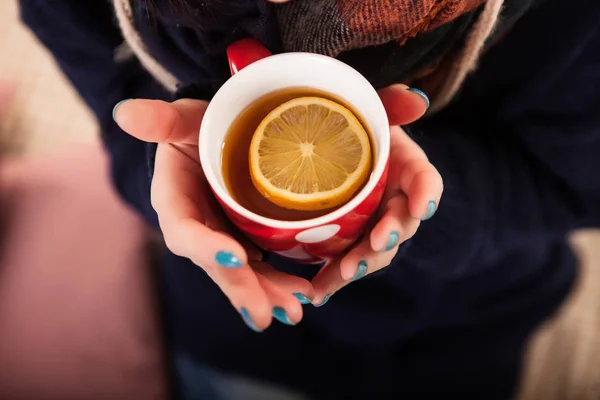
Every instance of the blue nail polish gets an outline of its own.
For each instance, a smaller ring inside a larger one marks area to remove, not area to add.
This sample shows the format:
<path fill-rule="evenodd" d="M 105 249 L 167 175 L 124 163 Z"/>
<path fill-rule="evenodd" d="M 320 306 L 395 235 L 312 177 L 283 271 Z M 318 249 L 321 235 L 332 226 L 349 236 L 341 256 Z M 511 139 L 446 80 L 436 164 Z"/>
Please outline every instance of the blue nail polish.
<path fill-rule="evenodd" d="M 215 257 L 216 262 L 220 265 L 225 268 L 239 268 L 243 266 L 240 260 L 233 254 L 229 252 L 225 251 L 219 251 Z"/>
<path fill-rule="evenodd" d="M 114 107 L 112 113 L 112 117 L 114 121 L 115 119 L 115 114 L 118 107 L 125 102 L 126 102 L 132 99 L 126 99 L 119 101 Z"/>
<path fill-rule="evenodd" d="M 261 332 L 261 330 L 256 327 L 253 322 L 249 312 L 245 307 L 241 307 L 240 313 L 243 319 L 247 326 L 256 332 Z"/>
<path fill-rule="evenodd" d="M 306 304 L 310 304 L 311 302 L 311 300 L 301 293 L 294 293 L 293 295 L 298 299 L 300 303 L 304 305 Z"/>
<path fill-rule="evenodd" d="M 429 108 L 430 104 L 430 101 L 427 95 L 422 91 L 416 88 L 408 88 L 407 90 L 414 93 L 418 94 L 424 98 L 427 104 L 427 108 Z"/>
<path fill-rule="evenodd" d="M 392 231 L 391 233 L 390 231 L 388 242 L 382 252 L 386 252 L 396 247 L 398 243 L 399 239 L 399 233 L 396 231 Z"/>
<path fill-rule="evenodd" d="M 274 307 L 272 310 L 272 314 L 274 318 L 278 320 L 280 322 L 286 325 L 293 326 L 294 324 L 288 317 L 286 312 L 283 308 L 279 307 Z"/>
<path fill-rule="evenodd" d="M 437 205 L 435 201 L 430 201 L 428 204 L 428 206 L 427 211 L 425 217 L 421 220 L 425 221 L 430 219 L 433 217 L 437 210 Z"/>
<path fill-rule="evenodd" d="M 356 274 L 353 279 L 353 281 L 359 280 L 360 279 L 366 275 L 368 269 L 368 265 L 366 261 L 362 260 L 358 263 L 358 266 Z"/>
<path fill-rule="evenodd" d="M 321 307 L 325 305 L 329 300 L 331 298 L 332 294 L 328 294 L 324 297 L 323 301 L 319 304 L 314 306 L 317 307 Z"/>

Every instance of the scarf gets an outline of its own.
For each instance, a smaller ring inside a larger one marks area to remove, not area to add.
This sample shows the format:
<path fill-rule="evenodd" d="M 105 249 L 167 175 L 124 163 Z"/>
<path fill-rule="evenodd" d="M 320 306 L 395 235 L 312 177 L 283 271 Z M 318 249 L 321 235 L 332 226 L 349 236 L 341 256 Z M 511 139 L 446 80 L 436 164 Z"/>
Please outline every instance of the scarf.
<path fill-rule="evenodd" d="M 399 46 L 404 45 L 408 39 L 454 21 L 461 16 L 474 10 L 486 0 L 360 0 L 294 0 L 278 7 L 277 13 L 285 51 L 305 51 L 336 57 L 343 52 L 373 46 L 377 46 L 392 42 Z"/>
<path fill-rule="evenodd" d="M 434 98 L 431 113 L 441 109 L 451 101 L 470 72 L 475 69 L 480 55 L 490 43 L 505 33 L 537 0 L 323 0 L 293 0 L 276 9 L 285 51 L 301 51 L 318 53 L 336 57 L 354 66 L 378 88 L 389 84 L 391 75 L 394 81 L 419 86 Z M 360 60 L 378 60 L 376 64 L 366 62 Z"/>
<path fill-rule="evenodd" d="M 318 53 L 338 58 L 358 69 L 377 89 L 395 82 L 419 86 L 433 98 L 431 112 L 443 108 L 455 95 L 469 73 L 475 69 L 481 53 L 510 29 L 519 18 L 533 6 L 544 0 L 294 0 L 281 4 L 267 3 L 263 0 L 230 0 L 210 1 L 186 0 L 185 17 L 174 17 L 159 0 L 154 0 L 159 6 L 162 20 L 192 29 L 200 37 L 219 37 L 222 42 L 229 43 L 242 36 L 269 29 L 268 40 L 277 35 L 279 51 L 291 52 L 298 51 Z M 173 90 L 179 82 L 147 50 L 135 27 L 139 17 L 148 15 L 147 11 L 134 14 L 132 5 L 141 0 L 113 0 L 117 16 L 126 41 L 145 67 L 168 88 Z"/>

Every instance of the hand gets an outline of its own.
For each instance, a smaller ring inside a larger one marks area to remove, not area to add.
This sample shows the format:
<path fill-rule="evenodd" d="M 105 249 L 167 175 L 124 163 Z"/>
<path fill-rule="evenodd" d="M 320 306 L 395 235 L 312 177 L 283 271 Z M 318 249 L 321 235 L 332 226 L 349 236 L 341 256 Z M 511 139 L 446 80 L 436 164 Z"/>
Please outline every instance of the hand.
<path fill-rule="evenodd" d="M 151 197 L 153 206 L 157 213 L 167 247 L 175 254 L 189 259 L 204 270 L 220 288 L 250 327 L 257 331 L 262 331 L 270 325 L 273 316 L 283 323 L 291 325 L 298 324 L 304 315 L 298 297 L 310 300 L 315 295 L 312 286 L 307 280 L 278 271 L 261 261 L 261 252 L 246 240 L 242 238 L 223 215 L 206 181 L 199 161 L 198 142 L 198 133 L 208 102 L 185 99 L 171 103 L 151 100 L 128 100 L 115 106 L 114 119 L 124 131 L 143 141 L 158 143 Z"/>
<path fill-rule="evenodd" d="M 16 86 L 10 82 L 0 81 L 0 157 L 11 152 L 15 139 L 14 135 L 11 135 L 12 132 L 5 131 L 2 126 L 3 119 L 7 113 L 10 105 L 16 92 Z"/>
<path fill-rule="evenodd" d="M 314 305 L 323 306 L 335 292 L 352 282 L 389 265 L 396 253 L 400 244 L 413 236 L 423 220 L 431 218 L 435 212 L 443 191 L 443 183 L 440 174 L 428 160 L 424 152 L 399 126 L 413 122 L 422 116 L 428 108 L 429 101 L 425 95 L 401 85 L 394 85 L 380 91 L 380 96 L 387 111 L 391 127 L 390 167 L 386 189 L 381 204 L 378 218 L 360 241 L 344 256 L 327 264 L 312 281 L 315 292 Z"/>
<path fill-rule="evenodd" d="M 6 112 L 16 92 L 16 88 L 14 84 L 6 82 L 0 81 L 0 118 L 2 118 Z"/>

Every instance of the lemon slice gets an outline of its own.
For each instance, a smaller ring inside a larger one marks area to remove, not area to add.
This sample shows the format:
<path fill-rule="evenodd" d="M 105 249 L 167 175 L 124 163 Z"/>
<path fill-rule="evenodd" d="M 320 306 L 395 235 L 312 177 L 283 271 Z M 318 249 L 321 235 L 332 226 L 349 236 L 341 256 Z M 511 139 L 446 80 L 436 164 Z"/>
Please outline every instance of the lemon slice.
<path fill-rule="evenodd" d="M 302 97 L 286 102 L 268 114 L 255 131 L 249 150 L 250 173 L 254 185 L 261 194 L 273 203 L 284 208 L 307 211 L 321 210 L 336 207 L 350 200 L 358 189 L 364 184 L 370 174 L 372 161 L 371 146 L 368 134 L 353 113 L 342 105 L 320 97 Z"/>

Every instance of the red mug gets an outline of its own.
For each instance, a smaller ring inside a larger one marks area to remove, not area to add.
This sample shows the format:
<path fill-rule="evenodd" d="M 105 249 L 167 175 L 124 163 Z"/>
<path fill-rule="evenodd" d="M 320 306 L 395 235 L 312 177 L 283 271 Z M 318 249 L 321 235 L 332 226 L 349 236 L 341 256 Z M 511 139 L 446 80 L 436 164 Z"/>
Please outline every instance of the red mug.
<path fill-rule="evenodd" d="M 309 53 L 288 53 L 273 55 L 258 42 L 252 39 L 244 39 L 230 45 L 227 52 L 232 76 L 215 95 L 208 106 L 202 124 L 199 141 L 200 161 L 208 183 L 227 216 L 245 235 L 263 249 L 300 263 L 317 263 L 331 259 L 343 253 L 362 235 L 369 220 L 377 210 L 385 188 L 389 160 L 390 144 L 389 124 L 384 107 L 375 89 L 362 75 L 349 66 L 333 58 Z M 314 219 L 299 221 L 284 221 L 272 219 L 256 214 L 238 204 L 228 191 L 222 173 L 222 146 L 231 125 L 242 111 L 259 98 L 267 94 L 288 87 L 309 87 L 328 92 L 346 102 L 359 112 L 371 135 L 374 148 L 374 167 L 367 183 L 348 203 L 332 212 Z"/>

